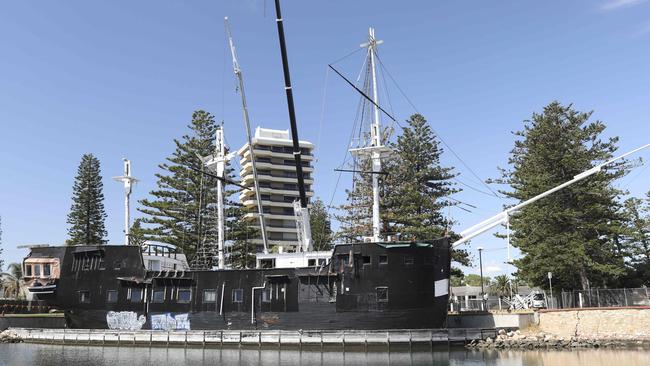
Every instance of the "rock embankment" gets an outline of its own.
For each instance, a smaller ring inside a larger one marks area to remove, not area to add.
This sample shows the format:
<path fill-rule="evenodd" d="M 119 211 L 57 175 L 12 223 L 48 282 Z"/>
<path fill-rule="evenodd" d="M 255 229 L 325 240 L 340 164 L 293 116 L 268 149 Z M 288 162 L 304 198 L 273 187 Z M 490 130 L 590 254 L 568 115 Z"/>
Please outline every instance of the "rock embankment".
<path fill-rule="evenodd" d="M 10 329 L 2 332 L 0 332 L 0 343 L 18 343 L 22 342 L 22 338 L 14 331 Z"/>
<path fill-rule="evenodd" d="M 498 334 L 494 339 L 489 337 L 484 340 L 474 341 L 470 342 L 466 347 L 472 349 L 546 349 L 553 348 L 557 349 L 574 348 L 613 348 L 626 346 L 628 344 L 619 340 L 607 339 L 598 339 L 579 337 L 559 337 L 541 332 L 534 334 L 524 334 L 519 331 L 507 332 L 504 330 L 499 330 Z"/>

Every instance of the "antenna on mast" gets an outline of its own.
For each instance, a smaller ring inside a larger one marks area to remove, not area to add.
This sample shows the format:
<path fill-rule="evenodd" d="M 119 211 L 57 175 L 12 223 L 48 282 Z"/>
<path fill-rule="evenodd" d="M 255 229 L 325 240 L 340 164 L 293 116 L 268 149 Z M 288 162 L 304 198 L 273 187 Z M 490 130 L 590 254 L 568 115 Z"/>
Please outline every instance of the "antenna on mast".
<path fill-rule="evenodd" d="M 125 236 L 125 240 L 124 245 L 129 245 L 130 221 L 130 196 L 132 192 L 132 186 L 139 181 L 131 175 L 131 163 L 127 158 L 123 158 L 124 166 L 124 176 L 119 176 L 113 177 L 114 180 L 123 183 L 125 192 L 125 220 L 124 222 L 125 226 L 124 230 Z"/>

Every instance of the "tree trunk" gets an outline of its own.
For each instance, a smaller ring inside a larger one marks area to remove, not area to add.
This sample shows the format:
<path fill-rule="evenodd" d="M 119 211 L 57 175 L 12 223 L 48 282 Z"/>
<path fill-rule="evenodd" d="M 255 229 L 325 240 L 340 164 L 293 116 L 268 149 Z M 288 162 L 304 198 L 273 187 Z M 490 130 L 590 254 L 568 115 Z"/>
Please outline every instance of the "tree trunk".
<path fill-rule="evenodd" d="M 583 290 L 588 290 L 590 287 L 589 279 L 588 279 L 586 271 L 584 267 L 585 266 L 581 266 L 579 273 L 581 284 Z"/>

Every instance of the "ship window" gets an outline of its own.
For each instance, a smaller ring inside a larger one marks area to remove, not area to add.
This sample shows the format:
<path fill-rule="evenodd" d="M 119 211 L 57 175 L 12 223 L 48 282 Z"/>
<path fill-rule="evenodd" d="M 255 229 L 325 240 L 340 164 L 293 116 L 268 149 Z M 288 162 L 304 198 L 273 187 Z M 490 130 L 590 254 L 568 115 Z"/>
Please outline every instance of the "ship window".
<path fill-rule="evenodd" d="M 404 257 L 404 264 L 407 265 L 413 265 L 414 263 L 414 257 L 409 256 L 405 256 L 407 257 Z"/>
<path fill-rule="evenodd" d="M 130 288 L 128 298 L 130 302 L 135 302 L 133 303 L 141 302 L 142 300 L 142 289 L 140 288 Z"/>
<path fill-rule="evenodd" d="M 308 259 L 308 266 L 315 266 L 316 264 L 316 259 Z"/>
<path fill-rule="evenodd" d="M 177 294 L 177 301 L 180 303 L 189 303 L 191 300 L 191 290 L 189 289 L 178 289 Z"/>
<path fill-rule="evenodd" d="M 262 302 L 266 302 L 267 303 L 271 302 L 271 300 L 272 294 L 270 289 L 263 289 L 262 292 Z"/>
<path fill-rule="evenodd" d="M 165 290 L 163 289 L 154 289 L 152 293 L 152 297 L 151 299 L 152 303 L 160 303 L 164 302 L 165 298 Z"/>
<path fill-rule="evenodd" d="M 362 256 L 362 263 L 365 265 L 370 265 L 371 263 L 371 257 L 369 256 Z"/>
<path fill-rule="evenodd" d="M 388 256 L 386 255 L 379 255 L 378 262 L 380 264 L 387 264 L 388 262 Z"/>
<path fill-rule="evenodd" d="M 388 287 L 376 287 L 376 290 L 377 302 L 388 302 Z"/>
<path fill-rule="evenodd" d="M 106 298 L 107 303 L 113 303 L 117 302 L 118 294 L 119 293 L 115 290 L 108 290 L 107 293 L 107 300 Z"/>
<path fill-rule="evenodd" d="M 243 289 L 233 289 L 232 292 L 232 301 L 236 303 L 240 303 L 243 302 Z"/>
<path fill-rule="evenodd" d="M 26 265 L 25 268 L 26 277 L 31 277 L 32 275 L 32 266 L 30 265 Z"/>
<path fill-rule="evenodd" d="M 207 289 L 203 291 L 203 303 L 215 303 L 217 298 L 217 295 L 216 290 L 212 289 Z"/>
<path fill-rule="evenodd" d="M 39 265 L 35 265 L 33 266 L 34 272 L 34 276 L 36 277 L 40 277 L 40 272 L 41 266 Z"/>
<path fill-rule="evenodd" d="M 51 264 L 44 264 L 43 267 L 43 275 L 47 277 L 49 277 L 51 274 Z"/>
<path fill-rule="evenodd" d="M 90 303 L 90 291 L 84 290 L 80 290 L 79 292 L 78 290 L 79 298 L 79 302 L 82 303 Z"/>
<path fill-rule="evenodd" d="M 320 259 L 318 259 L 318 265 L 321 266 L 325 265 L 326 263 L 326 259 L 322 258 Z"/>

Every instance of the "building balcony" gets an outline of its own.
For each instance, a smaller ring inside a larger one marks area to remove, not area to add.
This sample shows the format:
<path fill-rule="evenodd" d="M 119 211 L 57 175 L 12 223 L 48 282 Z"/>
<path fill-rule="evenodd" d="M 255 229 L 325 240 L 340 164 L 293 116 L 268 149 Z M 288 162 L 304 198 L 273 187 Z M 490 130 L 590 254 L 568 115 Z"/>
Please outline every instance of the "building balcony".
<path fill-rule="evenodd" d="M 272 188 L 260 187 L 260 194 L 269 194 L 280 195 L 298 198 L 299 197 L 299 193 L 298 189 L 276 189 Z M 250 190 L 243 190 L 239 196 L 241 202 L 248 198 L 254 198 L 256 195 L 252 186 Z M 289 202 L 282 199 L 264 200 L 263 198 L 263 202 Z M 314 197 L 314 192 L 310 190 L 306 192 L 306 197 Z"/>
<path fill-rule="evenodd" d="M 261 173 L 258 169 L 258 180 L 261 182 L 267 182 L 288 183 L 293 183 L 297 184 L 297 177 L 289 177 L 285 175 L 273 174 Z M 241 176 L 241 184 L 253 186 L 253 178 L 252 170 L 249 174 Z M 305 184 L 313 184 L 314 180 L 310 177 L 303 180 Z"/>
<path fill-rule="evenodd" d="M 285 159 L 289 159 L 293 160 L 294 156 L 292 152 L 278 152 L 266 149 L 255 148 L 254 153 L 256 157 L 272 157 Z M 242 164 L 246 162 L 250 161 L 250 151 L 246 148 L 240 156 L 241 160 L 240 161 Z M 313 161 L 314 157 L 311 152 L 305 152 L 303 151 L 301 155 L 301 161 Z"/>

